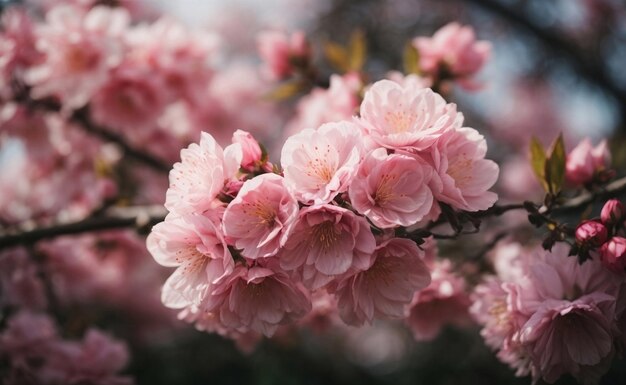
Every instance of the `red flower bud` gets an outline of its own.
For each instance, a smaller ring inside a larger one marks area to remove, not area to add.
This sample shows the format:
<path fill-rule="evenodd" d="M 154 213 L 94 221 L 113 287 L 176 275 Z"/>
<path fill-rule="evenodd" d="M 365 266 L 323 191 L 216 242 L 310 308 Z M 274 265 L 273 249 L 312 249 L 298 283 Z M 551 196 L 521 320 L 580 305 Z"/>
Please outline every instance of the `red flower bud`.
<path fill-rule="evenodd" d="M 624 206 L 619 200 L 615 199 L 611 199 L 606 202 L 602 209 L 601 214 L 601 219 L 604 224 L 609 225 L 613 225 L 617 223 L 623 219 L 624 215 Z"/>
<path fill-rule="evenodd" d="M 600 258 L 604 265 L 613 270 L 623 272 L 626 267 L 626 238 L 616 236 L 612 238 L 601 247 L 600 252 Z"/>
<path fill-rule="evenodd" d="M 601 246 L 607 240 L 608 236 L 608 232 L 605 226 L 601 222 L 594 220 L 588 220 L 583 222 L 578 226 L 576 230 L 575 235 L 577 242 L 581 244 L 585 244 L 589 246 L 596 247 Z"/>

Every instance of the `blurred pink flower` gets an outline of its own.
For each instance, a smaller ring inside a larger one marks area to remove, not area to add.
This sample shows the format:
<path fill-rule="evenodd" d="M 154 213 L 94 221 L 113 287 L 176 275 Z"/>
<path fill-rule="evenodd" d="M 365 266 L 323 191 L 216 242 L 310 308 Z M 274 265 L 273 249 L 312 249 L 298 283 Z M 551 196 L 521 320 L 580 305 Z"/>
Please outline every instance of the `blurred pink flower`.
<path fill-rule="evenodd" d="M 93 97 L 90 104 L 91 115 L 94 121 L 129 138 L 136 143 L 141 143 L 151 131 L 155 130 L 158 118 L 165 112 L 167 101 L 164 93 L 165 87 L 161 79 L 145 67 L 138 66 L 131 62 L 125 62 L 115 69 L 108 80 Z"/>
<path fill-rule="evenodd" d="M 309 60 L 310 52 L 310 48 L 304 32 L 300 31 L 296 31 L 290 35 L 279 31 L 261 31 L 257 37 L 257 48 L 260 56 L 264 63 L 263 72 L 268 78 L 278 80 L 286 78 L 293 74 L 297 67 L 305 64 Z"/>
<path fill-rule="evenodd" d="M 285 243 L 292 230 L 298 215 L 299 206 L 297 201 L 288 190 L 282 177 L 275 174 L 264 174 L 255 177 L 245 182 L 235 199 L 229 203 L 224 213 L 223 220 L 223 228 L 228 242 L 241 250 L 244 256 L 253 259 L 274 256 Z"/>
<path fill-rule="evenodd" d="M 330 202 L 337 194 L 346 191 L 356 172 L 361 158 L 361 145 L 359 129 L 351 122 L 339 122 L 322 124 L 317 130 L 307 129 L 287 139 L 281 153 L 281 164 L 284 170 L 285 183 L 300 201 L 306 204 L 321 204 Z"/>
<path fill-rule="evenodd" d="M 330 77 L 330 85 L 328 89 L 320 88 L 315 88 L 309 93 L 301 98 L 296 107 L 296 115 L 289 121 L 285 130 L 288 135 L 292 135 L 297 133 L 304 129 L 309 128 L 318 127 L 325 123 L 351 119 L 357 112 L 360 102 L 359 92 L 363 85 L 360 75 L 356 73 L 351 72 L 343 75 L 332 74 Z"/>
<path fill-rule="evenodd" d="M 449 260 L 435 261 L 431 272 L 432 280 L 429 286 L 416 293 L 411 304 L 407 322 L 414 336 L 418 341 L 434 339 L 445 325 L 450 324 L 461 326 L 467 325 L 470 321 L 468 310 L 471 302 L 467 293 L 464 279 L 452 272 L 452 265 Z"/>
<path fill-rule="evenodd" d="M 129 360 L 129 353 L 126 345 L 122 342 L 117 341 L 95 329 L 89 329 L 81 342 L 59 340 L 54 345 L 47 364 L 42 370 L 42 376 L 44 383 L 82 384 L 105 385 L 131 385 L 135 382 L 129 377 L 117 375 L 117 372 L 121 371 L 127 364 Z"/>
<path fill-rule="evenodd" d="M 473 75 L 481 69 L 489 58 L 491 53 L 491 44 L 486 41 L 477 41 L 472 27 L 466 26 L 453 22 L 444 26 L 435 33 L 432 38 L 418 37 L 413 40 L 413 44 L 419 53 L 419 64 L 421 70 L 437 80 L 448 77 L 458 81 L 466 89 L 474 89 L 479 86 L 468 78 Z"/>
<path fill-rule="evenodd" d="M 616 320 L 624 310 L 616 307 L 622 279 L 605 269 L 598 260 L 589 260 L 581 265 L 576 258 L 568 257 L 568 248 L 558 243 L 551 252 L 540 250 L 533 257 L 520 265 L 523 273 L 510 276 L 511 281 L 502 281 L 495 278 L 488 279 L 476 288 L 473 299 L 472 313 L 485 327 L 482 333 L 491 347 L 499 350 L 498 357 L 518 369 L 518 375 L 532 374 L 535 379 L 543 378 L 546 382 L 553 382 L 567 372 L 582 381 L 600 375 L 607 369 L 605 362 L 613 352 L 613 340 L 618 336 Z"/>
<path fill-rule="evenodd" d="M 386 148 L 379 148 L 369 153 L 360 165 L 358 172 L 349 190 L 350 201 L 356 210 L 367 217 L 378 227 L 385 228 L 400 226 L 410 226 L 422 220 L 431 210 L 433 203 L 433 194 L 429 187 L 433 173 L 432 167 L 418 157 L 396 153 L 388 156 Z"/>
<path fill-rule="evenodd" d="M 41 64 L 31 69 L 26 75 L 26 81 L 33 86 L 32 95 L 36 98 L 47 96 L 59 96 L 63 102 L 64 107 L 69 109 L 82 107 L 108 79 L 110 70 L 121 62 L 123 51 L 121 35 L 127 27 L 130 21 L 127 12 L 121 9 L 98 6 L 88 11 L 83 11 L 71 6 L 60 5 L 51 9 L 46 15 L 46 22 L 37 29 L 37 48 L 46 55 Z"/>
<path fill-rule="evenodd" d="M 132 62 L 150 69 L 151 76 L 162 78 L 163 88 L 158 92 L 167 94 L 167 99 L 171 101 L 181 99 L 196 107 L 204 103 L 203 99 L 214 73 L 213 62 L 221 41 L 217 35 L 201 30 L 193 30 L 174 20 L 166 17 L 162 17 L 153 23 L 140 25 L 129 31 L 126 36 L 129 46 L 128 56 Z"/>
<path fill-rule="evenodd" d="M 610 167 L 611 157 L 606 140 L 603 140 L 594 148 L 589 138 L 585 138 L 567 155 L 566 170 L 566 176 L 567 180 L 574 184 L 579 185 L 585 184 L 592 181 L 598 172 L 606 170 Z"/>

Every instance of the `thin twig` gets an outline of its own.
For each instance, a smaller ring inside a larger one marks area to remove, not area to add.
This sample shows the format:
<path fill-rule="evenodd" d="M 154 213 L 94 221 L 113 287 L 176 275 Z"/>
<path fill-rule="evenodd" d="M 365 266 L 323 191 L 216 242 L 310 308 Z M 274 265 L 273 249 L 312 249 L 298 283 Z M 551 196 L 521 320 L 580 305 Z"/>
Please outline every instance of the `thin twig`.
<path fill-rule="evenodd" d="M 126 141 L 124 137 L 114 132 L 110 129 L 94 123 L 90 118 L 87 107 L 84 107 L 71 113 L 69 120 L 78 125 L 85 131 L 106 141 L 114 143 L 122 149 L 125 155 L 153 169 L 162 173 L 168 173 L 171 168 L 167 163 L 156 156 L 145 151 L 137 149 L 132 146 Z M 14 95 L 14 101 L 23 105 L 32 110 L 57 113 L 61 111 L 61 106 L 57 101 L 50 99 L 32 99 L 29 94 L 29 90 L 25 88 Z"/>
<path fill-rule="evenodd" d="M 163 221 L 167 212 L 163 206 L 157 205 L 152 206 L 140 206 L 121 208 L 115 208 L 108 210 L 105 216 L 90 217 L 80 221 L 65 223 L 61 223 L 45 227 L 36 228 L 31 230 L 8 234 L 0 236 L 0 249 L 21 245 L 31 245 L 38 241 L 63 235 L 78 234 L 95 231 L 126 228 L 144 229 L 159 222 Z"/>

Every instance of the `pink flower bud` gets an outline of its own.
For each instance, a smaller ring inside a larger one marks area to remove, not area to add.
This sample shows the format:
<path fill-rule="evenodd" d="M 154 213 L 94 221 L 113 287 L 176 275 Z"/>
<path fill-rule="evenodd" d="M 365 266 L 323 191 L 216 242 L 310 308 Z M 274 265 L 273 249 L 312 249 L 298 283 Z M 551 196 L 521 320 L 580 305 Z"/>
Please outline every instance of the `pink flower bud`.
<path fill-rule="evenodd" d="M 616 271 L 621 271 L 623 272 L 626 267 L 626 238 L 616 236 L 612 238 L 601 247 L 600 254 L 601 261 L 609 268 Z"/>
<path fill-rule="evenodd" d="M 611 199 L 606 202 L 602 209 L 601 214 L 601 219 L 604 224 L 610 225 L 615 224 L 622 220 L 624 216 L 624 206 L 619 200 L 615 199 Z"/>
<path fill-rule="evenodd" d="M 588 220 L 583 222 L 578 226 L 576 230 L 575 235 L 577 242 L 581 244 L 585 244 L 590 246 L 597 247 L 601 245 L 606 241 L 608 236 L 608 232 L 606 228 L 603 224 L 598 221 L 592 220 Z"/>
<path fill-rule="evenodd" d="M 585 137 L 568 155 L 566 165 L 566 177 L 571 183 L 579 185 L 591 182 L 596 174 L 601 171 L 605 170 L 609 167 L 611 155 L 608 149 L 606 140 L 593 147 L 589 139 Z"/>
<path fill-rule="evenodd" d="M 262 159 L 262 150 L 259 144 L 255 138 L 248 132 L 241 130 L 237 130 L 233 135 L 232 142 L 241 144 L 243 155 L 241 165 L 245 170 L 251 171 L 255 169 Z"/>

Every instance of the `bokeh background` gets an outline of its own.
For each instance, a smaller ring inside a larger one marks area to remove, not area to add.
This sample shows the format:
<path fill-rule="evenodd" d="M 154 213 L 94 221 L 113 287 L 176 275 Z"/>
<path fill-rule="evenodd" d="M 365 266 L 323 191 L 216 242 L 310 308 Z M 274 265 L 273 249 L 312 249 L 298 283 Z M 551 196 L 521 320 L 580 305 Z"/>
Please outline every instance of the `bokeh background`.
<path fill-rule="evenodd" d="M 546 146 L 562 131 L 570 148 L 585 136 L 597 143 L 602 138 L 609 138 L 617 169 L 626 163 L 626 5 L 620 0 L 283 0 L 268 1 L 242 0 L 217 1 L 209 0 L 122 0 L 142 20 L 153 20 L 165 14 L 188 26 L 217 32 L 223 42 L 215 66 L 225 73 L 236 68 L 256 68 L 260 63 L 256 50 L 256 35 L 264 29 L 304 30 L 312 43 L 317 60 L 323 62 L 321 47 L 324 41 L 347 42 L 352 31 L 363 30 L 369 47 L 365 71 L 372 80 L 382 78 L 389 70 L 402 68 L 402 53 L 407 42 L 417 36 L 429 36 L 446 23 L 456 21 L 473 27 L 479 38 L 493 43 L 493 55 L 478 77 L 484 88 L 470 93 L 457 86 L 448 90 L 447 99 L 458 104 L 469 124 L 488 136 L 490 156 L 502 166 L 498 190 L 505 201 L 541 198 L 541 192 L 528 164 L 527 149 L 531 136 L 537 136 Z M 143 237 L 117 231 L 96 236 L 64 237 L 42 244 L 33 252 L 47 254 L 44 258 L 58 276 L 56 290 L 68 268 L 91 284 L 93 275 L 103 281 L 91 294 L 57 303 L 47 302 L 64 338 L 80 337 L 93 324 L 128 344 L 131 360 L 125 372 L 133 376 L 138 384 L 442 384 L 530 384 L 530 378 L 517 378 L 483 343 L 477 326 L 448 327 L 432 342 L 417 342 L 402 323 L 378 322 L 371 327 L 330 329 L 319 332 L 307 329 L 288 330 L 269 340 L 236 344 L 228 339 L 198 331 L 175 318 L 175 314 L 159 304 L 159 284 L 169 272 L 157 266 L 143 247 Z M 278 111 L 268 112 L 252 103 L 235 107 L 233 113 L 252 115 L 223 128 L 217 118 L 206 129 L 219 134 L 225 144 L 234 128 L 256 130 L 248 124 L 262 119 L 264 127 L 258 130 L 268 148 L 279 147 L 288 123 L 293 117 L 299 98 L 281 101 Z M 11 184 L 21 164 L 27 161 L 27 148 L 21 140 L 5 134 L 0 152 L 0 184 Z M 17 209 L 19 198 L 1 202 L 2 226 L 10 227 L 30 216 Z M 442 244 L 442 252 L 452 258 L 462 258 L 461 250 L 478 246 L 483 238 L 470 236 L 460 245 Z M 626 384 L 626 362 L 620 360 L 602 380 L 607 384 Z M 0 258 L 0 274 L 27 264 L 25 257 Z M 182 144 L 165 149 L 163 156 L 175 162 Z M 147 172 L 141 174 L 141 183 L 167 184 Z M 224 80 L 223 98 L 227 101 L 236 79 Z M 162 202 L 163 198 L 146 192 L 137 202 Z M 38 0 L 25 4 L 36 8 L 53 0 Z M 71 253 L 77 262 L 68 267 L 67 254 Z M 3 9 L 21 2 L 3 1 Z M 327 77 L 334 70 L 321 64 Z M 5 313 L 11 309 L 4 300 Z M 567 377 L 558 383 L 571 383 Z"/>

